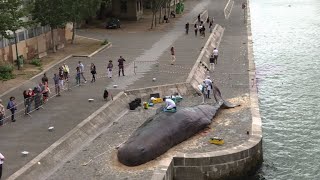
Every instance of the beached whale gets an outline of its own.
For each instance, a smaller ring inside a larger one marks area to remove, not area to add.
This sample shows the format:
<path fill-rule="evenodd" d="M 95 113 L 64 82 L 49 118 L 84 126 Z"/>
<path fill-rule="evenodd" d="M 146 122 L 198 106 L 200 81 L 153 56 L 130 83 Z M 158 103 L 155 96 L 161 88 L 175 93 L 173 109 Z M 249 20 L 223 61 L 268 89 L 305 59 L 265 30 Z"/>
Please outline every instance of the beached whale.
<path fill-rule="evenodd" d="M 143 164 L 156 158 L 174 146 L 180 143 L 194 135 L 205 128 L 209 125 L 219 109 L 223 107 L 230 108 L 237 106 L 224 101 L 218 88 L 214 85 L 213 91 L 216 102 L 212 105 L 200 105 L 192 107 L 179 108 L 176 113 L 164 112 L 157 113 L 156 115 L 149 119 L 144 123 L 130 136 L 128 140 L 119 147 L 117 156 L 119 161 L 123 164 L 129 166 L 135 166 Z"/>

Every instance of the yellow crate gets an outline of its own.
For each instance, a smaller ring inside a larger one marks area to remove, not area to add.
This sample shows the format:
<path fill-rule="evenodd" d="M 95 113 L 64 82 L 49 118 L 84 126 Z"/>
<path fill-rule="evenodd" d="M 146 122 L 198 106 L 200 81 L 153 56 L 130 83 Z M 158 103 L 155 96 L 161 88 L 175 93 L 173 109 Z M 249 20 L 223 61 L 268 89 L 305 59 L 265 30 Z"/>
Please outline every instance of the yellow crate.
<path fill-rule="evenodd" d="M 163 102 L 163 99 L 161 98 L 156 98 L 152 100 L 153 105 L 154 104 L 161 103 Z"/>
<path fill-rule="evenodd" d="M 222 138 L 214 137 L 215 138 L 210 138 L 209 142 L 212 144 L 221 145 L 225 144 L 224 143 L 224 140 Z"/>

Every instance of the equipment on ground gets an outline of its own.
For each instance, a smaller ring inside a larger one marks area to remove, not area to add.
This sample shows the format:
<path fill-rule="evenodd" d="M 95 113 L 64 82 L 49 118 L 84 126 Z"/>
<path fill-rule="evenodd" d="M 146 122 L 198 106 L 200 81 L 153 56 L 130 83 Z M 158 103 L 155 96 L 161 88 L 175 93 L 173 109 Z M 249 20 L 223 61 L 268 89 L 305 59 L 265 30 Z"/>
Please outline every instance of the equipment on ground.
<path fill-rule="evenodd" d="M 224 144 L 224 140 L 222 138 L 216 137 L 213 137 L 212 139 L 211 137 L 209 141 L 211 144 L 222 145 Z"/>

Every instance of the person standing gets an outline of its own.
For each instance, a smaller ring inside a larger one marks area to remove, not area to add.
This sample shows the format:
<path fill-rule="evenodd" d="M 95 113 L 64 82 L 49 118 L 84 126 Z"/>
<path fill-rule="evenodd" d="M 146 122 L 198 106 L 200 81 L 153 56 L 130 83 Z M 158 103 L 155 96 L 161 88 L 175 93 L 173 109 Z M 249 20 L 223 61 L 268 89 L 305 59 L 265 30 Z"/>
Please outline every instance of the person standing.
<path fill-rule="evenodd" d="M 60 82 L 60 77 L 58 77 L 55 73 L 53 79 L 55 86 L 55 92 L 57 96 L 60 96 L 60 85 L 59 80 Z"/>
<path fill-rule="evenodd" d="M 214 63 L 217 64 L 218 55 L 219 53 L 217 48 L 214 48 L 213 53 L 214 59 Z"/>
<path fill-rule="evenodd" d="M 170 50 L 171 54 L 171 65 L 174 65 L 175 63 L 176 58 L 175 55 L 175 50 L 173 46 L 172 46 Z"/>
<path fill-rule="evenodd" d="M 39 84 L 41 89 L 43 100 L 43 104 L 47 102 L 48 100 L 49 95 L 50 91 L 48 84 L 43 84 L 41 83 Z"/>
<path fill-rule="evenodd" d="M 90 70 L 92 75 L 92 78 L 91 82 L 95 82 L 96 80 L 95 76 L 96 74 L 96 67 L 93 62 L 92 64 L 91 62 Z"/>
<path fill-rule="evenodd" d="M 195 36 L 197 36 L 198 30 L 198 25 L 196 24 L 194 24 L 194 28 Z"/>
<path fill-rule="evenodd" d="M 46 75 L 46 73 L 44 73 L 42 79 L 42 83 L 45 84 L 47 83 L 48 85 L 48 79 Z"/>
<path fill-rule="evenodd" d="M 65 64 L 64 63 L 62 67 L 63 69 L 64 80 L 68 81 L 68 79 L 70 71 L 68 65 Z"/>
<path fill-rule="evenodd" d="M 213 73 L 214 69 L 214 64 L 215 66 L 214 62 L 214 58 L 213 53 L 210 57 L 209 61 L 210 63 L 210 69 Z"/>
<path fill-rule="evenodd" d="M 199 23 L 201 20 L 201 14 L 199 14 L 197 18 Z"/>
<path fill-rule="evenodd" d="M 41 82 L 38 86 L 34 87 L 33 92 L 35 94 L 34 98 L 35 104 L 35 109 L 38 110 L 39 110 L 39 109 L 42 104 L 41 100 L 42 96 L 42 90 L 40 84 L 41 84 Z"/>
<path fill-rule="evenodd" d="M 206 31 L 204 24 L 201 29 L 202 35 L 204 39 L 205 36 L 205 29 Z"/>
<path fill-rule="evenodd" d="M 25 115 L 29 115 L 29 113 L 31 109 L 31 100 L 32 96 L 30 96 L 29 91 L 30 90 L 25 90 L 23 93 L 24 99 L 25 111 Z"/>
<path fill-rule="evenodd" d="M 209 28 L 209 32 L 212 33 L 213 27 L 213 25 L 211 21 L 210 20 Z"/>
<path fill-rule="evenodd" d="M 0 180 L 2 176 L 2 168 L 5 158 L 0 152 Z"/>
<path fill-rule="evenodd" d="M 202 98 L 202 104 L 206 103 L 205 102 L 205 99 L 207 95 L 206 96 L 207 90 L 207 86 L 204 80 L 199 86 L 198 85 L 200 92 L 201 90 Z"/>
<path fill-rule="evenodd" d="M 212 88 L 213 85 L 211 80 L 210 77 L 211 76 L 206 76 L 208 77 L 204 80 L 207 87 L 207 97 L 209 100 L 210 98 L 211 100 L 210 95 Z"/>
<path fill-rule="evenodd" d="M 13 97 L 10 97 L 7 107 L 7 109 L 11 111 L 12 115 L 11 116 L 11 121 L 14 122 L 16 121 L 14 115 L 15 115 L 15 111 L 17 110 L 15 99 L 15 97 L 11 96 Z"/>
<path fill-rule="evenodd" d="M 61 67 L 63 66 L 59 67 L 59 73 L 58 71 L 59 75 L 59 85 L 60 87 L 58 88 L 63 89 L 64 89 L 64 78 L 63 71 L 63 67 Z"/>
<path fill-rule="evenodd" d="M 109 78 L 112 78 L 112 73 L 113 65 L 112 60 L 109 60 L 109 62 L 107 66 L 107 73 Z"/>
<path fill-rule="evenodd" d="M 120 78 L 120 72 L 122 69 L 122 75 L 125 76 L 124 73 L 124 62 L 126 61 L 121 55 L 119 59 L 118 60 L 119 65 L 118 63 L 119 69 L 119 74 L 118 72 L 119 76 Z"/>
<path fill-rule="evenodd" d="M 79 87 L 80 83 L 80 67 L 78 67 L 80 66 L 76 67 L 76 85 L 78 85 Z"/>
<path fill-rule="evenodd" d="M 188 34 L 189 28 L 189 23 L 188 21 L 185 25 L 186 34 Z"/>
<path fill-rule="evenodd" d="M 85 83 L 87 82 L 86 77 L 85 79 L 83 72 L 84 74 L 84 66 L 82 62 L 80 60 L 78 66 L 79 67 L 80 75 L 84 80 L 84 84 Z"/>
<path fill-rule="evenodd" d="M 0 125 L 1 127 L 4 123 L 3 120 L 4 122 L 5 114 L 5 109 L 2 103 L 2 101 L 0 98 Z M 0 178 L 1 180 L 1 175 Z"/>
<path fill-rule="evenodd" d="M 28 96 L 28 92 L 29 91 L 25 90 L 23 92 L 24 103 L 25 109 L 25 115 L 27 115 L 27 104 Z"/>

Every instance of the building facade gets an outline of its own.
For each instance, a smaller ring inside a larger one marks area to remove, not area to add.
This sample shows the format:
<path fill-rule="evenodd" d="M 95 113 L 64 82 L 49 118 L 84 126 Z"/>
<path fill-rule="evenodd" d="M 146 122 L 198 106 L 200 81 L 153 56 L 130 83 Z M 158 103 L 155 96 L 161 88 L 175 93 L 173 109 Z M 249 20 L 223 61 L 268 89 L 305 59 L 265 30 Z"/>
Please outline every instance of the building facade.
<path fill-rule="evenodd" d="M 18 54 L 23 56 L 25 60 L 26 59 L 31 59 L 37 57 L 41 58 L 46 55 L 47 51 L 52 48 L 52 44 L 51 33 L 50 27 L 40 27 L 42 26 L 34 28 L 28 29 L 21 29 L 17 31 L 17 40 Z M 15 46 L 14 39 L 5 39 L 0 36 L 0 62 L 12 62 L 17 59 Z M 70 40 L 72 35 L 72 25 L 67 25 L 65 29 L 60 29 L 54 30 L 54 35 L 56 43 L 58 47 L 63 47 L 67 40 Z"/>
<path fill-rule="evenodd" d="M 143 14 L 143 0 L 112 0 L 112 14 L 117 18 L 136 21 L 142 18 Z"/>

